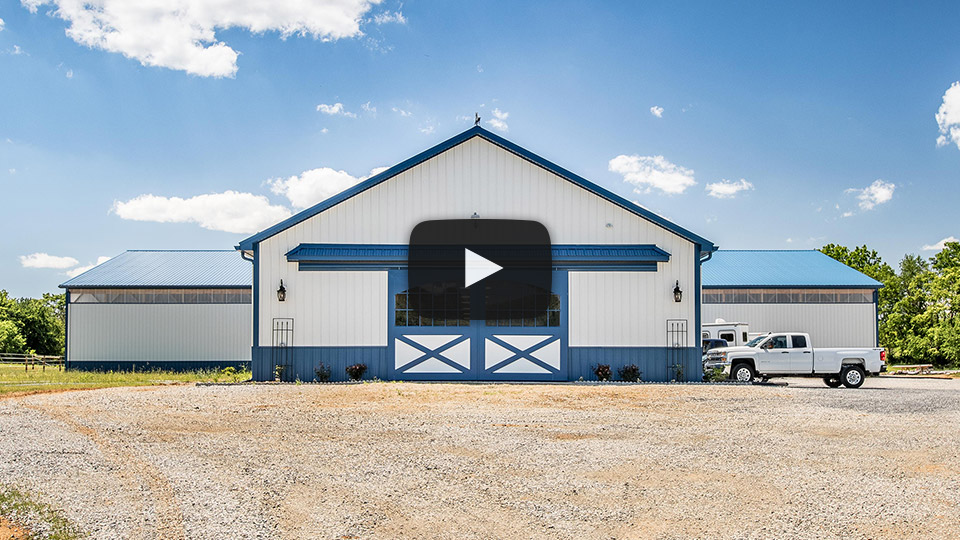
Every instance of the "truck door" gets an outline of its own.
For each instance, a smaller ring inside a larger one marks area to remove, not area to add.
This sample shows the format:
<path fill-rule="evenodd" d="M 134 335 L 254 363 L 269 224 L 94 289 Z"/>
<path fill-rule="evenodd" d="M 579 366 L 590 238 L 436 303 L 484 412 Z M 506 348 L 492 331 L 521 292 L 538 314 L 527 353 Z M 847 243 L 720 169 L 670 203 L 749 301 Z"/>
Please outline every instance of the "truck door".
<path fill-rule="evenodd" d="M 758 371 L 769 374 L 778 373 L 789 373 L 791 370 L 790 353 L 788 339 L 788 335 L 772 335 L 761 347 L 758 356 Z"/>
<path fill-rule="evenodd" d="M 814 355 L 806 336 L 794 334 L 790 336 L 789 348 L 790 365 L 791 371 L 795 373 L 813 373 L 813 361 Z"/>

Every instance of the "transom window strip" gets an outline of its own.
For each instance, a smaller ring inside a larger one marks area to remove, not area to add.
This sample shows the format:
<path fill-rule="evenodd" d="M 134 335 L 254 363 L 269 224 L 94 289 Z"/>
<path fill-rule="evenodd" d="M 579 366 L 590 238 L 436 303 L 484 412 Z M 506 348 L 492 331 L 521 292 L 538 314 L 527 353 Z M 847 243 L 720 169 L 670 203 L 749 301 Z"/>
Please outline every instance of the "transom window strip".
<path fill-rule="evenodd" d="M 252 294 L 251 289 L 74 289 L 69 291 L 71 304 L 225 304 L 252 304 Z"/>
<path fill-rule="evenodd" d="M 470 325 L 470 295 L 468 289 L 459 289 L 453 285 L 436 291 L 428 290 L 417 287 L 402 292 L 395 295 L 395 326 L 444 326 L 457 327 Z"/>
<path fill-rule="evenodd" d="M 704 304 L 737 304 L 806 303 L 810 304 L 821 303 L 873 303 L 873 289 L 704 289 L 702 293 L 702 300 Z"/>

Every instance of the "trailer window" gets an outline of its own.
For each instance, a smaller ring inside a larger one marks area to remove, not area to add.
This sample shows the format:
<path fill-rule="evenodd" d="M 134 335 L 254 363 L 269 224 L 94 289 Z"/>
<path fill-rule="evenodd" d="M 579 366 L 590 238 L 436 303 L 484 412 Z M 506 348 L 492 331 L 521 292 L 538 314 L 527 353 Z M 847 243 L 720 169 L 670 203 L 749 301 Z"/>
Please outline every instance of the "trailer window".
<path fill-rule="evenodd" d="M 731 332 L 725 332 L 719 334 L 719 338 L 724 340 L 730 343 L 735 341 L 735 333 Z"/>

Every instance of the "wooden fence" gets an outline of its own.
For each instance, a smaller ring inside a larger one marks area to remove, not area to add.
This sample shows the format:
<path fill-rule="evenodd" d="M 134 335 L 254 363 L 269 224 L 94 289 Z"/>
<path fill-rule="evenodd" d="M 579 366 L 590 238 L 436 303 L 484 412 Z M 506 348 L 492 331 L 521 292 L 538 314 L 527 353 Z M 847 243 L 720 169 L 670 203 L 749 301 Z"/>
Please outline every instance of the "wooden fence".
<path fill-rule="evenodd" d="M 39 366 L 44 372 L 47 366 L 55 367 L 59 370 L 62 370 L 64 366 L 64 358 L 61 356 L 55 356 L 35 355 L 15 353 L 0 353 L 0 364 L 23 364 L 25 371 L 29 369 L 35 369 Z"/>

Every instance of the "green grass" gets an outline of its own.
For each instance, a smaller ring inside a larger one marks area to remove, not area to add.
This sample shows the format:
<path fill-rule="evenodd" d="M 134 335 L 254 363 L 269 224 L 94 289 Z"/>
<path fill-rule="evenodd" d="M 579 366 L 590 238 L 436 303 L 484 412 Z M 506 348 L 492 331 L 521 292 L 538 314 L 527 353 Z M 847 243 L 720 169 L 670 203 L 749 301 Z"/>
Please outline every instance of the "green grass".
<path fill-rule="evenodd" d="M 12 394 L 23 394 L 69 390 L 133 386 L 146 386 L 181 383 L 204 382 L 237 382 L 249 379 L 251 375 L 249 371 L 217 370 L 182 372 L 160 371 L 125 372 L 97 372 L 70 370 L 59 371 L 49 367 L 43 372 L 40 368 L 24 370 L 23 364 L 2 364 L 0 368 L 0 396 Z"/>
<path fill-rule="evenodd" d="M 41 503 L 34 501 L 30 496 L 15 488 L 0 484 L 0 515 L 17 524 L 29 526 L 32 531 L 31 538 L 41 538 L 53 540 L 71 540 L 80 538 L 84 536 L 79 527 L 67 519 L 61 512 Z"/>

